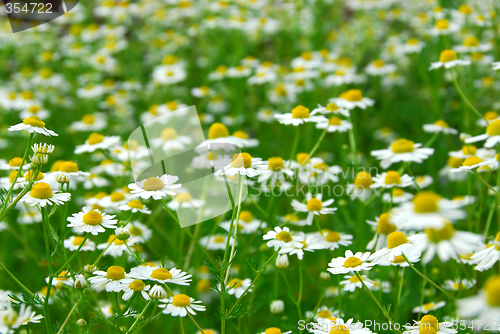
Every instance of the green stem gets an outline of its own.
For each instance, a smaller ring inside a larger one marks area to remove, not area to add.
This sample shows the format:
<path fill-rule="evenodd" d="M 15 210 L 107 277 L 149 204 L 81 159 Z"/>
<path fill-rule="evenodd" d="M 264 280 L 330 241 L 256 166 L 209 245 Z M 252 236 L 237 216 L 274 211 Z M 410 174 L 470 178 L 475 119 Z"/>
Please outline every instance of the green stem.
<path fill-rule="evenodd" d="M 479 173 L 475 168 L 474 170 L 472 170 L 475 175 L 477 176 L 480 181 L 498 196 L 498 191 L 491 186 Z"/>
<path fill-rule="evenodd" d="M 300 135 L 300 126 L 297 126 L 296 134 L 295 139 L 292 150 L 291 156 L 289 162 L 288 167 L 289 169 L 293 160 L 294 160 L 297 147 Z"/>
<path fill-rule="evenodd" d="M 87 233 L 85 237 L 81 243 L 78 248 L 71 256 L 54 274 L 54 276 L 58 276 L 64 269 L 75 257 L 79 252 L 86 242 L 89 236 L 89 233 Z"/>
<path fill-rule="evenodd" d="M 44 311 L 44 315 L 47 331 L 48 334 L 52 334 L 51 320 L 50 322 L 49 304 L 50 294 L 52 285 L 53 277 L 52 263 L 51 254 L 49 247 L 49 243 L 48 226 L 49 222 L 47 219 L 45 208 L 41 208 L 42 218 L 42 223 L 44 240 L 48 267 L 49 277 L 46 295 L 44 301 L 43 307 Z"/>
<path fill-rule="evenodd" d="M 0 263 L 0 267 L 17 283 L 20 287 L 32 297 L 34 298 L 36 297 L 33 292 L 32 292 L 19 280 L 15 277 L 13 273 L 8 270 L 2 263 Z"/>
<path fill-rule="evenodd" d="M 322 133 L 319 138 L 315 145 L 310 152 L 307 157 L 301 164 L 301 166 L 305 165 L 309 160 L 315 153 L 319 147 L 324 138 L 328 131 L 329 125 L 330 125 L 329 123 Z"/>
<path fill-rule="evenodd" d="M 153 300 L 152 299 L 148 301 L 145 307 L 136 319 L 132 325 L 126 333 L 127 334 L 131 334 L 133 329 L 134 329 L 137 324 L 144 314 L 149 307 Z"/>
<path fill-rule="evenodd" d="M 481 119 L 483 118 L 483 115 L 476 109 L 465 95 L 460 87 L 458 83 L 455 75 L 453 71 L 451 69 L 450 72 L 454 85 L 462 99 L 477 116 Z"/>

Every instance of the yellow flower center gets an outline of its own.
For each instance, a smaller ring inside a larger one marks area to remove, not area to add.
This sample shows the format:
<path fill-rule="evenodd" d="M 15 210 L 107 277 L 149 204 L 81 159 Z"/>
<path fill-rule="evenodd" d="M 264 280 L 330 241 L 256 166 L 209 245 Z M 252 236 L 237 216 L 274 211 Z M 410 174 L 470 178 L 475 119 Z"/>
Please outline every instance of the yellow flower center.
<path fill-rule="evenodd" d="M 16 157 L 12 159 L 9 162 L 9 166 L 12 167 L 20 167 L 23 160 L 21 157 Z"/>
<path fill-rule="evenodd" d="M 449 240 L 453 237 L 455 233 L 455 229 L 451 223 L 447 222 L 443 228 L 441 229 L 437 229 L 429 228 L 425 229 L 425 232 L 430 240 L 434 243 L 438 243 L 444 240 Z"/>
<path fill-rule="evenodd" d="M 484 118 L 486 121 L 490 121 L 494 120 L 498 118 L 498 113 L 497 113 L 494 111 L 489 111 L 485 113 Z"/>
<path fill-rule="evenodd" d="M 125 195 L 121 192 L 114 192 L 110 194 L 110 198 L 112 202 L 119 202 L 124 200 L 125 199 Z"/>
<path fill-rule="evenodd" d="M 468 5 L 461 5 L 458 10 L 463 14 L 468 15 L 472 13 L 473 13 L 473 9 Z"/>
<path fill-rule="evenodd" d="M 33 92 L 28 91 L 24 91 L 21 93 L 21 97 L 25 100 L 30 100 L 34 99 L 34 95 Z"/>
<path fill-rule="evenodd" d="M 39 112 L 41 109 L 41 107 L 37 105 L 33 105 L 27 108 L 27 109 L 31 114 L 35 114 Z"/>
<path fill-rule="evenodd" d="M 445 50 L 441 52 L 439 59 L 440 62 L 444 63 L 452 61 L 457 59 L 457 55 L 455 51 L 451 50 Z"/>
<path fill-rule="evenodd" d="M 397 230 L 396 226 L 390 222 L 390 217 L 391 217 L 389 213 L 382 213 L 379 217 L 377 228 L 377 231 L 382 234 L 387 235 L 388 235 Z"/>
<path fill-rule="evenodd" d="M 347 100 L 351 102 L 357 102 L 362 100 L 363 98 L 362 92 L 360 90 L 356 89 L 352 89 L 350 90 L 349 90 L 340 94 L 340 98 L 346 99 Z"/>
<path fill-rule="evenodd" d="M 166 268 L 160 268 L 153 270 L 151 274 L 151 278 L 161 280 L 165 280 L 172 279 L 173 276 L 172 275 Z"/>
<path fill-rule="evenodd" d="M 345 325 L 339 325 L 341 324 L 332 326 L 331 330 L 330 330 L 329 334 L 349 334 L 350 332 L 349 328 Z"/>
<path fill-rule="evenodd" d="M 173 298 L 172 304 L 177 307 L 186 307 L 190 305 L 191 304 L 190 299 L 190 297 L 184 294 L 177 294 L 179 295 L 175 295 Z"/>
<path fill-rule="evenodd" d="M 271 328 L 266 329 L 264 333 L 265 334 L 282 334 L 281 330 L 279 328 L 273 327 L 269 327 Z"/>
<path fill-rule="evenodd" d="M 233 136 L 239 138 L 244 139 L 248 139 L 249 137 L 249 135 L 244 131 L 240 130 L 233 132 Z"/>
<path fill-rule="evenodd" d="M 310 211 L 319 211 L 323 208 L 322 203 L 322 201 L 316 198 L 311 198 L 307 203 L 307 209 Z"/>
<path fill-rule="evenodd" d="M 371 175 L 366 171 L 362 171 L 357 174 L 354 181 L 354 185 L 359 188 L 367 189 L 368 188 L 373 184 L 373 181 Z"/>
<path fill-rule="evenodd" d="M 41 121 L 39 117 L 35 116 L 31 116 L 27 118 L 26 117 L 23 121 L 23 124 L 32 126 L 34 127 L 43 128 L 45 127 L 45 123 L 42 121 Z"/>
<path fill-rule="evenodd" d="M 52 197 L 53 193 L 51 188 L 48 183 L 40 182 L 35 184 L 34 184 L 30 192 L 30 196 L 34 198 L 41 199 L 47 199 Z"/>
<path fill-rule="evenodd" d="M 426 192 L 421 192 L 416 194 L 412 201 L 414 205 L 414 211 L 420 213 L 430 213 L 439 211 L 438 201 L 441 200 L 441 197 L 433 192 L 429 191 L 424 191 Z"/>
<path fill-rule="evenodd" d="M 477 150 L 476 146 L 472 145 L 464 145 L 462 148 L 462 153 L 465 155 L 475 155 Z"/>
<path fill-rule="evenodd" d="M 79 170 L 78 166 L 76 163 L 69 161 L 64 161 L 59 167 L 59 171 L 63 172 L 68 173 L 78 172 Z"/>
<path fill-rule="evenodd" d="M 100 143 L 104 140 L 104 136 L 98 133 L 93 133 L 88 137 L 87 142 L 90 145 L 94 145 Z"/>
<path fill-rule="evenodd" d="M 351 283 L 355 283 L 360 282 L 360 278 L 359 280 L 357 276 L 353 276 L 349 278 L 349 280 Z M 360 276 L 361 277 L 361 281 L 364 281 L 364 278 Z"/>
<path fill-rule="evenodd" d="M 450 168 L 457 168 L 461 166 L 464 160 L 463 159 L 450 156 L 448 159 L 447 164 Z"/>
<path fill-rule="evenodd" d="M 95 119 L 94 115 L 90 114 L 87 114 L 83 116 L 81 122 L 89 125 L 91 124 L 94 124 L 95 120 Z"/>
<path fill-rule="evenodd" d="M 408 243 L 408 240 L 404 233 L 399 231 L 395 231 L 390 234 L 387 238 L 388 248 L 392 249 L 401 245 Z"/>
<path fill-rule="evenodd" d="M 214 243 L 223 243 L 225 242 L 225 238 L 222 236 L 215 236 L 213 240 Z"/>
<path fill-rule="evenodd" d="M 125 277 L 125 271 L 123 267 L 119 266 L 110 266 L 107 271 L 106 276 L 107 279 L 116 280 L 124 279 Z"/>
<path fill-rule="evenodd" d="M 450 126 L 443 120 L 439 120 L 435 122 L 434 121 L 434 125 L 436 125 L 444 128 L 448 128 Z"/>
<path fill-rule="evenodd" d="M 84 237 L 80 236 L 75 236 L 72 243 L 76 246 L 80 246 L 83 241 L 84 241 Z M 85 241 L 85 243 L 84 246 L 86 243 Z"/>
<path fill-rule="evenodd" d="M 159 178 L 155 177 L 149 177 L 144 183 L 144 190 L 149 191 L 157 191 L 163 189 L 164 185 L 164 183 Z"/>
<path fill-rule="evenodd" d="M 146 285 L 143 281 L 139 279 L 136 279 L 129 284 L 129 288 L 135 291 L 143 291 L 146 286 Z"/>
<path fill-rule="evenodd" d="M 249 223 L 253 221 L 253 216 L 251 212 L 247 210 L 242 210 L 239 217 L 239 220 L 245 222 L 245 223 Z"/>
<path fill-rule="evenodd" d="M 415 45 L 419 44 L 419 40 L 415 38 L 410 38 L 407 42 L 408 45 Z"/>
<path fill-rule="evenodd" d="M 437 330 L 439 325 L 438 321 L 436 317 L 431 315 L 424 315 L 421 319 L 420 324 L 421 330 L 428 329 L 426 330 L 432 329 Z"/>
<path fill-rule="evenodd" d="M 251 162 L 252 157 L 250 154 L 246 153 L 241 153 L 237 154 L 234 154 L 232 158 L 231 166 L 235 168 L 248 168 L 252 167 L 252 160 Z"/>
<path fill-rule="evenodd" d="M 397 264 L 401 263 L 406 262 L 406 261 L 402 255 L 397 255 L 399 256 L 395 256 L 394 260 L 392 262 L 396 264 Z"/>
<path fill-rule="evenodd" d="M 27 173 L 26 173 L 24 177 L 25 181 L 29 181 L 34 175 L 34 170 L 31 170 Z M 9 173 L 9 178 L 11 182 L 12 182 L 15 177 L 17 173 L 17 171 L 11 171 L 10 175 Z M 39 172 L 37 176 L 36 181 L 42 180 L 44 176 L 42 172 Z M 11 179 L 11 175 L 13 173 L 12 177 Z"/>
<path fill-rule="evenodd" d="M 393 188 L 392 192 L 393 196 L 393 197 L 397 197 L 405 195 L 404 194 L 404 193 L 403 189 L 399 188 Z"/>
<path fill-rule="evenodd" d="M 82 220 L 84 224 L 89 225 L 95 226 L 101 224 L 103 219 L 103 215 L 100 213 L 94 210 L 93 210 L 83 215 L 83 216 Z"/>
<path fill-rule="evenodd" d="M 187 192 L 183 192 L 185 193 L 178 194 L 175 198 L 175 199 L 178 203 L 189 202 L 193 200 L 192 196 Z"/>
<path fill-rule="evenodd" d="M 227 286 L 230 287 L 234 285 L 233 289 L 234 288 L 238 288 L 243 286 L 242 281 L 242 280 L 238 278 L 234 278 L 232 279 L 228 282 Z"/>
<path fill-rule="evenodd" d="M 301 164 L 308 163 L 310 160 L 306 158 L 308 158 L 309 154 L 307 153 L 298 153 L 296 157 L 297 159 L 297 163 L 303 165 Z M 307 162 L 306 160 L 307 159 Z"/>
<path fill-rule="evenodd" d="M 386 63 L 382 60 L 378 59 L 374 61 L 373 64 L 375 67 L 380 68 L 384 66 L 385 64 Z"/>
<path fill-rule="evenodd" d="M 319 312 L 318 311 L 317 317 L 326 319 L 331 317 L 332 315 L 332 313 L 328 310 L 323 310 Z"/>
<path fill-rule="evenodd" d="M 400 175 L 398 171 L 388 171 L 385 177 L 384 182 L 384 183 L 389 185 L 394 184 L 400 184 L 401 182 L 401 180 Z"/>
<path fill-rule="evenodd" d="M 169 127 L 170 128 L 165 128 L 161 133 L 161 137 L 163 141 L 167 141 L 172 140 L 178 137 L 178 135 L 177 131 L 173 128 Z"/>
<path fill-rule="evenodd" d="M 473 36 L 467 36 L 464 40 L 463 45 L 469 47 L 475 47 L 479 45 L 479 39 L 477 37 Z"/>
<path fill-rule="evenodd" d="M 333 112 L 339 109 L 339 107 L 334 103 L 330 103 L 326 106 L 325 110 Z"/>
<path fill-rule="evenodd" d="M 445 19 L 440 19 L 436 21 L 435 26 L 438 30 L 445 30 L 449 28 L 449 21 Z"/>
<path fill-rule="evenodd" d="M 338 126 L 341 125 L 342 121 L 339 117 L 333 116 L 330 120 L 330 125 Z"/>
<path fill-rule="evenodd" d="M 358 266 L 362 264 L 362 262 L 360 258 L 356 257 L 350 257 L 346 259 L 344 263 L 344 267 L 349 268 L 353 268 Z"/>
<path fill-rule="evenodd" d="M 487 134 L 490 136 L 495 136 L 500 135 L 500 120 L 495 120 L 488 124 L 486 131 L 486 135 Z"/>
<path fill-rule="evenodd" d="M 276 235 L 276 238 L 278 241 L 291 242 L 293 239 L 290 233 L 286 231 L 282 231 Z"/>
<path fill-rule="evenodd" d="M 285 168 L 283 160 L 281 157 L 272 157 L 268 159 L 269 165 L 268 164 L 268 169 L 275 171 L 280 171 L 280 170 Z"/>
<path fill-rule="evenodd" d="M 310 116 L 309 109 L 301 105 L 298 106 L 292 109 L 292 118 L 309 118 Z"/>
<path fill-rule="evenodd" d="M 495 277 L 490 277 L 486 282 L 484 286 L 484 289 L 487 295 L 487 300 L 488 304 L 494 307 L 499 307 L 500 305 L 500 276 L 493 276 Z"/>
<path fill-rule="evenodd" d="M 413 152 L 414 150 L 414 142 L 410 140 L 404 139 L 399 139 L 393 142 L 392 142 L 390 146 L 393 152 L 396 153 L 406 153 Z"/>
<path fill-rule="evenodd" d="M 224 124 L 217 122 L 211 125 L 209 129 L 208 135 L 209 139 L 215 139 L 229 136 L 229 132 L 227 128 Z"/>
<path fill-rule="evenodd" d="M 329 242 L 337 242 L 341 240 L 341 236 L 340 233 L 333 231 L 331 231 L 326 235 L 325 240 Z"/>
<path fill-rule="evenodd" d="M 138 199 L 135 199 L 131 200 L 128 204 L 128 206 L 131 208 L 139 209 L 143 209 L 144 207 L 144 206 L 141 201 L 137 200 Z"/>
<path fill-rule="evenodd" d="M 482 159 L 475 156 L 471 156 L 466 158 L 462 165 L 465 166 L 472 166 L 477 164 L 483 161 L 482 160 Z"/>

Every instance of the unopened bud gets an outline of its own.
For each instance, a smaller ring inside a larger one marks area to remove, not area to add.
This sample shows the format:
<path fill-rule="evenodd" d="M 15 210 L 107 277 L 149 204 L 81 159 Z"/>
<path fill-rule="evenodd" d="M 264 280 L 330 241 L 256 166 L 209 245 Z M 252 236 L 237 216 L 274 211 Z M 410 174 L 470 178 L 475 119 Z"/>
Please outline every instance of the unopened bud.
<path fill-rule="evenodd" d="M 321 272 L 320 275 L 320 279 L 324 280 L 328 280 L 332 277 L 331 276 L 328 272 Z"/>
<path fill-rule="evenodd" d="M 289 260 L 287 254 L 280 254 L 282 255 L 278 255 L 276 261 L 276 267 L 280 269 L 284 269 L 289 267 Z"/>
<path fill-rule="evenodd" d="M 85 272 L 89 274 L 93 274 L 98 268 L 92 264 L 89 264 L 84 267 Z"/>
<path fill-rule="evenodd" d="M 284 302 L 281 300 L 275 300 L 271 302 L 270 307 L 270 312 L 273 314 L 279 314 L 284 312 Z"/>
<path fill-rule="evenodd" d="M 86 320 L 81 318 L 82 319 L 77 320 L 77 322 L 76 322 L 78 326 L 83 327 L 87 326 L 87 322 Z"/>
<path fill-rule="evenodd" d="M 84 276 L 80 274 L 79 275 L 75 277 L 74 288 L 80 290 L 80 289 L 84 289 L 87 285 L 87 282 Z"/>
<path fill-rule="evenodd" d="M 115 233 L 116 237 L 120 240 L 125 241 L 130 237 L 130 233 L 128 229 L 123 227 L 119 227 L 121 228 L 116 228 Z"/>

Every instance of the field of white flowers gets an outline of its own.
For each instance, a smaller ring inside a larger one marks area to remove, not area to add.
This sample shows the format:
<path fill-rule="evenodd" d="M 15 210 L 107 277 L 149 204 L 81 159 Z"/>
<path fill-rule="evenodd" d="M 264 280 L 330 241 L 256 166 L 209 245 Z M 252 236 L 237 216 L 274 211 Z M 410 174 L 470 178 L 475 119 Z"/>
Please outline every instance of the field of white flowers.
<path fill-rule="evenodd" d="M 0 334 L 124 333 L 223 334 L 369 334 L 374 333 L 439 334 L 500 332 L 500 80 L 500 1 L 494 0 L 83 0 L 72 10 L 53 21 L 13 34 L 2 3 L 0 27 Z"/>

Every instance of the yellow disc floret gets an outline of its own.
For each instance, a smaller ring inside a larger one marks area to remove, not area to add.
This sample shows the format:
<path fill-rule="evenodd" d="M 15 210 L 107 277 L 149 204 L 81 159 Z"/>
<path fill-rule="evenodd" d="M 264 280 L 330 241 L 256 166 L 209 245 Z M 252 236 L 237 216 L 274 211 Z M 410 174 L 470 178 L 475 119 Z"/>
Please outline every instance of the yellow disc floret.
<path fill-rule="evenodd" d="M 439 211 L 439 207 L 438 203 L 441 198 L 440 196 L 431 191 L 425 191 L 416 194 L 412 201 L 414 205 L 414 211 L 420 213 L 430 213 Z"/>
<path fill-rule="evenodd" d="M 439 61 L 443 63 L 450 62 L 450 61 L 457 60 L 457 55 L 455 51 L 453 50 L 445 50 L 441 52 L 439 59 Z"/>
<path fill-rule="evenodd" d="M 269 164 L 268 165 L 268 169 L 275 171 L 280 171 L 280 170 L 285 168 L 283 160 L 281 157 L 272 157 L 268 159 Z"/>
<path fill-rule="evenodd" d="M 323 208 L 322 203 L 322 201 L 316 198 L 311 198 L 307 203 L 307 209 L 312 212 L 315 211 L 319 211 Z"/>
<path fill-rule="evenodd" d="M 146 285 L 143 281 L 139 279 L 136 279 L 129 284 L 129 288 L 133 290 L 134 291 L 143 291 L 146 286 Z"/>
<path fill-rule="evenodd" d="M 87 139 L 87 143 L 90 145 L 94 145 L 100 143 L 104 140 L 104 136 L 98 133 L 92 133 Z"/>
<path fill-rule="evenodd" d="M 163 281 L 170 279 L 172 279 L 173 275 L 165 268 L 160 268 L 153 270 L 150 276 L 151 276 L 151 278 Z"/>
<path fill-rule="evenodd" d="M 286 231 L 282 231 L 276 235 L 276 238 L 278 241 L 291 242 L 293 239 L 290 233 Z"/>
<path fill-rule="evenodd" d="M 310 116 L 310 114 L 309 109 L 301 105 L 296 106 L 298 107 L 293 108 L 291 112 L 292 116 L 292 118 L 309 118 Z"/>
<path fill-rule="evenodd" d="M 396 153 L 406 153 L 413 152 L 414 150 L 414 142 L 410 140 L 404 139 L 399 139 L 393 142 L 392 142 L 390 146 L 393 152 Z"/>
<path fill-rule="evenodd" d="M 379 217 L 378 221 L 377 230 L 378 232 L 382 234 L 387 235 L 397 230 L 396 226 L 390 222 L 390 217 L 391 217 L 389 213 L 382 213 Z"/>
<path fill-rule="evenodd" d="M 400 184 L 401 182 L 401 180 L 400 175 L 398 171 L 388 171 L 386 174 L 384 181 L 384 183 L 389 185 L 394 184 Z"/>
<path fill-rule="evenodd" d="M 251 212 L 247 210 L 242 210 L 240 213 L 239 220 L 245 222 L 245 223 L 249 223 L 253 221 L 253 216 Z"/>
<path fill-rule="evenodd" d="M 175 295 L 173 298 L 172 304 L 177 307 L 186 307 L 190 305 L 191 304 L 190 299 L 190 297 L 184 294 L 177 294 L 179 295 Z"/>
<path fill-rule="evenodd" d="M 229 136 L 229 131 L 225 125 L 219 122 L 216 122 L 211 125 L 209 129 L 208 135 L 209 139 L 215 139 Z"/>
<path fill-rule="evenodd" d="M 178 133 L 177 132 L 174 128 L 169 127 L 164 129 L 163 130 L 161 133 L 161 137 L 163 141 L 167 141 L 172 140 L 178 137 Z"/>
<path fill-rule="evenodd" d="M 73 162 L 69 161 L 66 161 L 60 164 L 59 169 L 60 172 L 71 173 L 78 172 L 79 170 L 79 168 L 77 164 Z"/>
<path fill-rule="evenodd" d="M 398 246 L 408 243 L 408 240 L 404 233 L 399 231 L 395 231 L 390 234 L 387 238 L 388 248 L 392 249 Z"/>
<path fill-rule="evenodd" d="M 83 217 L 82 219 L 84 224 L 89 225 L 95 226 L 101 224 L 103 219 L 103 215 L 97 211 L 93 210 L 92 210 L 83 215 Z"/>
<path fill-rule="evenodd" d="M 241 153 L 237 154 L 234 154 L 232 158 L 231 166 L 235 168 L 248 168 L 252 167 L 252 157 L 250 154 L 246 153 Z"/>
<path fill-rule="evenodd" d="M 163 189 L 164 185 L 164 184 L 160 178 L 154 177 L 149 177 L 144 183 L 144 190 L 149 191 L 157 191 Z"/>
<path fill-rule="evenodd" d="M 347 268 L 353 268 L 358 266 L 362 264 L 362 262 L 360 258 L 356 257 L 348 257 L 344 262 L 344 267 Z"/>
<path fill-rule="evenodd" d="M 359 188 L 368 189 L 373 183 L 372 177 L 371 176 L 369 172 L 365 171 L 360 171 L 356 176 L 354 180 L 354 185 Z"/>
<path fill-rule="evenodd" d="M 52 198 L 53 194 L 52 190 L 49 184 L 43 182 L 39 182 L 39 183 L 34 184 L 30 192 L 30 196 L 37 199 L 45 199 Z"/>
<path fill-rule="evenodd" d="M 107 279 L 116 280 L 120 280 L 125 278 L 125 271 L 123 267 L 119 266 L 110 266 L 107 271 L 106 276 Z"/>
<path fill-rule="evenodd" d="M 39 117 L 35 116 L 31 116 L 27 118 L 26 117 L 23 121 L 23 124 L 32 126 L 34 127 L 43 128 L 45 127 L 45 123 L 42 121 L 41 121 Z"/>
<path fill-rule="evenodd" d="M 454 236 L 455 232 L 455 230 L 453 226 L 450 222 L 447 222 L 444 226 L 444 227 L 440 229 L 428 228 L 425 229 L 425 233 L 427 234 L 428 239 L 434 243 L 438 243 L 444 240 L 449 240 Z"/>
<path fill-rule="evenodd" d="M 487 134 L 490 136 L 496 136 L 500 135 L 500 120 L 495 120 L 488 124 L 486 131 L 486 135 Z"/>
<path fill-rule="evenodd" d="M 357 102 L 362 101 L 363 97 L 362 93 L 360 90 L 356 89 L 352 89 L 350 90 L 349 90 L 340 94 L 340 98 L 346 99 L 347 100 L 351 102 Z"/>

